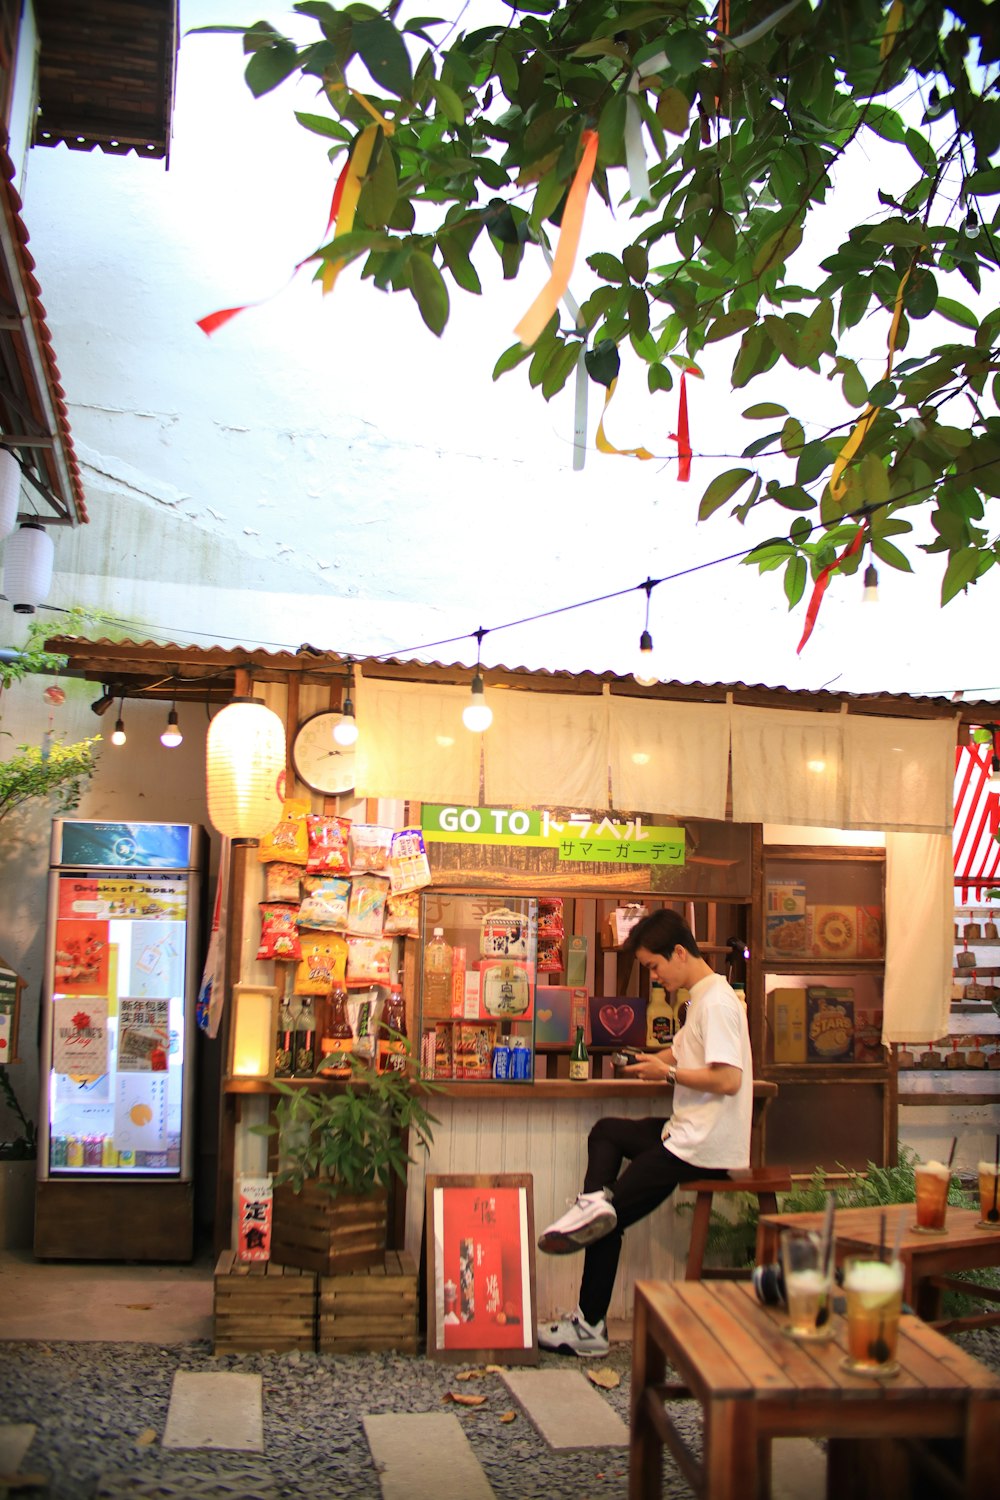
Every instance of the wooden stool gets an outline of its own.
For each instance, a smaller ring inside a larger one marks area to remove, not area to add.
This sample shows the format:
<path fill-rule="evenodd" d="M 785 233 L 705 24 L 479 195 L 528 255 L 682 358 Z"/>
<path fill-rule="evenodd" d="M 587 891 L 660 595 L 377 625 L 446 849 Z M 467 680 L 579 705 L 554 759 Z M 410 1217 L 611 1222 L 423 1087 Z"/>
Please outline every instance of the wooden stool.
<path fill-rule="evenodd" d="M 680 1185 L 682 1190 L 695 1192 L 696 1196 L 692 1225 L 692 1232 L 686 1265 L 685 1280 L 696 1281 L 703 1279 L 748 1279 L 749 1271 L 737 1268 L 702 1268 L 708 1236 L 710 1216 L 714 1195 L 721 1193 L 745 1193 L 757 1198 L 760 1213 L 777 1213 L 777 1193 L 791 1191 L 791 1174 L 788 1168 L 770 1166 L 731 1170 L 728 1178 L 709 1178 L 692 1180 Z"/>

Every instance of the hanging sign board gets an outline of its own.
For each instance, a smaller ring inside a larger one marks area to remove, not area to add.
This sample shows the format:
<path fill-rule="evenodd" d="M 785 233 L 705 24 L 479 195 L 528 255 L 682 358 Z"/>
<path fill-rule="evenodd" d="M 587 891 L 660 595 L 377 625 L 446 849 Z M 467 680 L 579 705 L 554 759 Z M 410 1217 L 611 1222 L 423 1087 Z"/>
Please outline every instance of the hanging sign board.
<path fill-rule="evenodd" d="M 640 818 L 628 819 L 591 813 L 424 804 L 421 813 L 421 827 L 426 844 L 461 844 L 554 851 L 557 861 L 626 865 L 683 866 L 685 861 L 685 832 L 682 827 L 644 824 Z"/>

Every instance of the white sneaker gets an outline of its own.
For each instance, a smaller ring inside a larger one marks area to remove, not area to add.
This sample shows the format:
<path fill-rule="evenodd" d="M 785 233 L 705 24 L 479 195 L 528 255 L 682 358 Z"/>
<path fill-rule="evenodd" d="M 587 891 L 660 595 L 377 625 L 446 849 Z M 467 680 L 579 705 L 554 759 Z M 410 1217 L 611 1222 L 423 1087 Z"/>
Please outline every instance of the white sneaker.
<path fill-rule="evenodd" d="M 572 1207 L 544 1231 L 538 1241 L 538 1247 L 544 1254 L 568 1254 L 609 1234 L 617 1225 L 617 1214 L 604 1189 L 595 1192 L 579 1194 Z"/>
<path fill-rule="evenodd" d="M 583 1358 L 602 1357 L 609 1353 L 606 1323 L 603 1319 L 596 1325 L 587 1324 L 578 1307 L 574 1313 L 554 1323 L 538 1326 L 538 1341 L 540 1348 L 556 1352 L 568 1352 Z"/>

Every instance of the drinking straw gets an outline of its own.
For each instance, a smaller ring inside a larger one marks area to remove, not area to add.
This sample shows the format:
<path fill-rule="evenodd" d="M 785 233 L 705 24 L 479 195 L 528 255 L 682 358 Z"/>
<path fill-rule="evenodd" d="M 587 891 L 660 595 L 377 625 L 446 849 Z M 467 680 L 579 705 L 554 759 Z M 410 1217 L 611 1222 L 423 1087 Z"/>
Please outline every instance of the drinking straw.
<path fill-rule="evenodd" d="M 898 1262 L 900 1255 L 900 1250 L 903 1233 L 906 1226 L 906 1221 L 909 1216 L 908 1209 L 905 1207 L 900 1210 L 897 1222 L 892 1253 L 892 1262 Z"/>
<path fill-rule="evenodd" d="M 949 1171 L 951 1170 L 956 1151 L 957 1143 L 957 1136 L 953 1138 L 947 1164 Z"/>
<path fill-rule="evenodd" d="M 884 1263 L 886 1259 L 886 1214 L 884 1210 L 880 1213 L 879 1261 Z"/>
<path fill-rule="evenodd" d="M 827 1202 L 822 1232 L 821 1251 L 821 1267 L 825 1273 L 829 1268 L 834 1243 L 833 1230 L 836 1196 L 835 1191 L 830 1191 L 827 1196 Z"/>

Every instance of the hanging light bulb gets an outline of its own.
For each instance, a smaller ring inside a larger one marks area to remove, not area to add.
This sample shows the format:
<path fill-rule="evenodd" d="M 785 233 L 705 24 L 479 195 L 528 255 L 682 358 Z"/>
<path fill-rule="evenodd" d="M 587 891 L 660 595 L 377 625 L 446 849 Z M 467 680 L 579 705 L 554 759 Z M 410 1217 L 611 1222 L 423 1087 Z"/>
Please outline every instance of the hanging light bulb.
<path fill-rule="evenodd" d="M 645 625 L 640 637 L 638 658 L 632 674 L 637 683 L 644 686 L 655 685 L 660 679 L 653 663 L 653 641 L 649 628 L 650 596 L 655 583 L 648 577 L 642 587 L 646 593 Z"/>
<path fill-rule="evenodd" d="M 178 717 L 175 706 L 172 705 L 171 710 L 168 715 L 167 725 L 160 737 L 161 744 L 167 748 L 177 748 L 183 741 L 183 735 L 179 728 Z"/>
<path fill-rule="evenodd" d="M 925 117 L 929 120 L 933 120 L 939 118 L 943 112 L 942 102 L 936 85 L 932 85 L 928 93 L 927 103 L 925 109 Z"/>
<path fill-rule="evenodd" d="M 334 728 L 333 733 L 334 740 L 342 746 L 348 747 L 356 743 L 359 734 L 351 692 L 353 669 L 350 657 L 348 659 L 348 685 L 341 709 L 341 718 Z"/>
<path fill-rule="evenodd" d="M 9 536 L 16 526 L 20 497 L 21 470 L 17 461 L 10 449 L 2 448 L 0 452 L 0 539 Z"/>
<path fill-rule="evenodd" d="M 40 522 L 25 522 L 6 541 L 4 551 L 3 582 L 5 595 L 12 605 L 15 613 L 34 613 L 38 605 L 43 603 L 51 586 L 54 546 L 52 538 Z"/>
<path fill-rule="evenodd" d="M 978 237 L 981 231 L 981 227 L 979 219 L 974 209 L 970 207 L 964 222 L 964 232 L 967 239 L 974 239 Z"/>
<path fill-rule="evenodd" d="M 864 573 L 863 604 L 878 604 L 878 574 L 874 564 L 869 564 L 866 568 Z"/>
<path fill-rule="evenodd" d="M 111 744 L 119 747 L 124 745 L 127 739 L 123 716 L 123 696 L 120 701 L 119 710 L 119 715 L 116 721 L 111 737 Z"/>
<path fill-rule="evenodd" d="M 493 713 L 485 699 L 484 682 L 480 667 L 481 641 L 486 632 L 481 626 L 476 633 L 477 645 L 477 658 L 475 674 L 471 686 L 471 700 L 463 710 L 462 716 L 464 725 L 470 732 L 481 733 L 488 729 L 492 723 Z"/>

